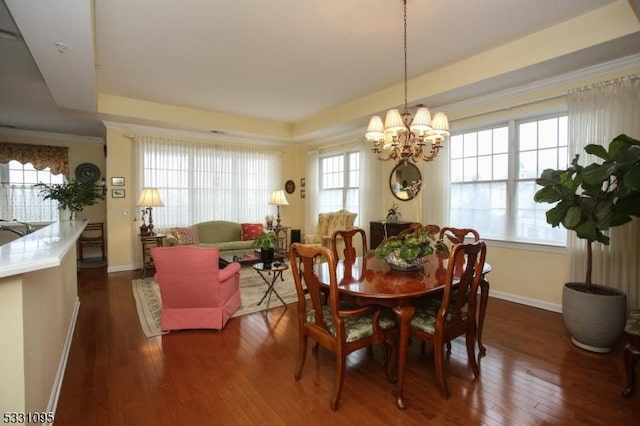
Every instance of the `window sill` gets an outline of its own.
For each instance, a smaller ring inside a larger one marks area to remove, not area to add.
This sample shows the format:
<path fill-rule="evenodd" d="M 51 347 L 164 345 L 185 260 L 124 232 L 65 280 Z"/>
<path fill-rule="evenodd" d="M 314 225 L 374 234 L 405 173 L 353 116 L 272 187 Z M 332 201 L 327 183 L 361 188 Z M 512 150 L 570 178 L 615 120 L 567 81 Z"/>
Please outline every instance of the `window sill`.
<path fill-rule="evenodd" d="M 488 247 L 498 247 L 516 250 L 531 251 L 562 254 L 566 253 L 566 245 L 558 245 L 539 243 L 510 241 L 490 239 L 483 239 L 487 244 Z"/>

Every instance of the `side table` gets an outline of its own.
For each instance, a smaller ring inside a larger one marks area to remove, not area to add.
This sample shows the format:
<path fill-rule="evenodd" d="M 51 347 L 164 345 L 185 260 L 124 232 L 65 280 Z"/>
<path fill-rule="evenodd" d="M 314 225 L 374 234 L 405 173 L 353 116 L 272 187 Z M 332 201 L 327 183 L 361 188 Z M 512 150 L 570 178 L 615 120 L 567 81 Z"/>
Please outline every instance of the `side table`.
<path fill-rule="evenodd" d="M 140 235 L 141 244 L 142 250 L 142 261 L 143 267 L 142 274 L 142 278 L 144 278 L 147 269 L 155 268 L 154 262 L 150 252 L 151 248 L 163 246 L 163 241 L 166 236 L 165 234 L 156 233 L 152 235 Z"/>
<path fill-rule="evenodd" d="M 277 292 L 274 286 L 278 278 L 284 282 L 283 271 L 290 269 L 286 263 L 282 263 L 278 266 L 271 266 L 271 268 L 264 268 L 263 263 L 256 263 L 251 267 L 257 272 L 268 287 L 264 295 L 257 305 L 260 305 L 268 295 L 267 304 L 267 310 L 268 308 L 272 293 L 275 294 L 285 307 L 286 310 L 287 305 Z"/>

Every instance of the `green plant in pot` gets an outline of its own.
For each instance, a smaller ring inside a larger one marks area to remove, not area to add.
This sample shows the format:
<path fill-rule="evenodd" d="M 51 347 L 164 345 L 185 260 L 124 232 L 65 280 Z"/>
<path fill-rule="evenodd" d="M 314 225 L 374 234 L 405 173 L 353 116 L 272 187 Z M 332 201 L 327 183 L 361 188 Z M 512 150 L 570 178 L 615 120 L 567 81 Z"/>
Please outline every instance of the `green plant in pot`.
<path fill-rule="evenodd" d="M 41 188 L 40 195 L 44 200 L 54 200 L 58 202 L 58 209 L 62 211 L 65 210 L 69 212 L 69 220 L 74 220 L 78 212 L 81 212 L 86 206 L 95 204 L 100 200 L 105 198 L 102 188 L 95 180 L 83 181 L 74 179 L 70 181 L 62 184 L 50 184 L 39 183 L 33 186 Z"/>
<path fill-rule="evenodd" d="M 375 257 L 385 260 L 389 265 L 391 269 L 401 271 L 414 271 L 419 269 L 421 264 L 427 261 L 429 255 L 435 252 L 440 256 L 448 257 L 448 249 L 442 240 L 438 239 L 440 228 L 435 225 L 427 225 L 422 227 L 390 237 L 382 241 L 378 247 L 374 250 Z"/>
<path fill-rule="evenodd" d="M 265 268 L 269 268 L 273 261 L 274 257 L 275 246 L 277 245 L 277 237 L 273 231 L 263 231 L 260 235 L 254 242 L 252 245 L 254 247 L 260 248 L 261 260 Z"/>
<path fill-rule="evenodd" d="M 598 157 L 602 162 L 595 162 L 584 167 L 579 164 L 579 154 L 574 158 L 570 167 L 564 170 L 545 169 L 535 183 L 542 186 L 533 197 L 536 202 L 556 204 L 546 214 L 547 222 L 555 227 L 560 225 L 576 233 L 577 237 L 586 241 L 587 263 L 585 281 L 581 283 L 565 283 L 563 290 L 563 319 L 572 336 L 573 342 L 579 347 L 596 352 L 608 352 L 622 333 L 626 315 L 626 295 L 614 288 L 592 283 L 593 243 L 609 244 L 608 230 L 613 227 L 624 225 L 640 215 L 640 142 L 622 133 L 611 141 L 608 148 L 595 144 L 586 145 L 585 151 Z"/>

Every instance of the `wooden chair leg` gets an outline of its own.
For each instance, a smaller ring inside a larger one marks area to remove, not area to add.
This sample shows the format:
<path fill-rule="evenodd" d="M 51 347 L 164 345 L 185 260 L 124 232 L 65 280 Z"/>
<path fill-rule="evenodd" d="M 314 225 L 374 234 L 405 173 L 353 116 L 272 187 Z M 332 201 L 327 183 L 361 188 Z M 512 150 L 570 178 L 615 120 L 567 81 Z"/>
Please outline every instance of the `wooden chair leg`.
<path fill-rule="evenodd" d="M 344 380 L 344 371 L 346 367 L 346 358 L 340 351 L 336 351 L 336 372 L 335 379 L 334 392 L 331 401 L 331 408 L 334 412 L 337 410 L 342 389 Z"/>
<path fill-rule="evenodd" d="M 301 376 L 301 373 L 305 363 L 308 345 L 308 337 L 303 335 L 300 339 L 299 347 L 298 364 L 294 375 L 296 380 L 299 380 Z"/>
<path fill-rule="evenodd" d="M 488 281 L 483 278 L 480 282 L 480 302 L 478 318 L 478 325 L 477 338 L 479 349 L 480 355 L 483 356 L 486 354 L 486 349 L 482 342 L 482 335 L 487 306 L 488 302 L 489 288 L 490 286 Z"/>
<path fill-rule="evenodd" d="M 637 362 L 640 357 L 640 350 L 639 350 L 631 345 L 626 345 L 624 352 L 624 360 L 627 379 L 627 386 L 622 392 L 623 397 L 628 397 L 632 394 L 635 382 L 635 366 Z"/>
<path fill-rule="evenodd" d="M 449 394 L 444 371 L 444 357 L 443 344 L 434 342 L 434 359 L 436 379 L 439 388 L 442 395 L 444 399 L 449 399 Z"/>

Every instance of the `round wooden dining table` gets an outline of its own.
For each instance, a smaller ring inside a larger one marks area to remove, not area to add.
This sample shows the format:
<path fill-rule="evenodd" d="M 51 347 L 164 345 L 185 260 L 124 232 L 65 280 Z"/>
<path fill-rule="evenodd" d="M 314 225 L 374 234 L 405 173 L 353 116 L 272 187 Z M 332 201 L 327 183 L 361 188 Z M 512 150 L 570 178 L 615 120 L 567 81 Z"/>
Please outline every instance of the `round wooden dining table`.
<path fill-rule="evenodd" d="M 413 272 L 397 271 L 392 270 L 384 260 L 373 257 L 358 257 L 352 262 L 339 261 L 336 268 L 337 281 L 339 292 L 348 295 L 359 305 L 367 305 L 374 304 L 390 308 L 397 318 L 399 327 L 397 385 L 397 406 L 402 409 L 406 408 L 403 395 L 404 372 L 406 364 L 410 323 L 414 315 L 416 302 L 420 299 L 432 294 L 438 294 L 443 290 L 446 271 L 446 260 L 441 261 L 433 254 L 418 270 Z M 320 282 L 328 287 L 330 281 L 328 263 L 320 263 L 314 266 Z M 481 292 L 486 288 L 487 295 L 481 295 L 480 310 L 486 309 L 486 300 L 488 296 L 488 282 L 486 286 L 481 286 Z M 483 271 L 483 275 L 491 271 L 491 266 L 486 262 Z M 483 318 L 483 312 L 479 313 Z"/>

